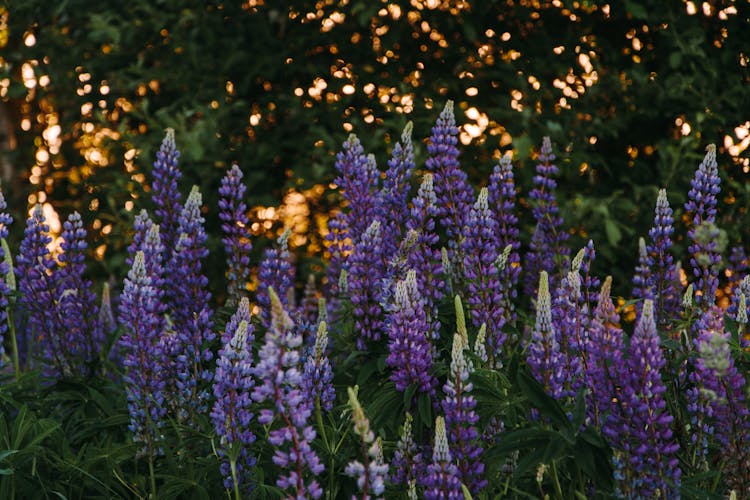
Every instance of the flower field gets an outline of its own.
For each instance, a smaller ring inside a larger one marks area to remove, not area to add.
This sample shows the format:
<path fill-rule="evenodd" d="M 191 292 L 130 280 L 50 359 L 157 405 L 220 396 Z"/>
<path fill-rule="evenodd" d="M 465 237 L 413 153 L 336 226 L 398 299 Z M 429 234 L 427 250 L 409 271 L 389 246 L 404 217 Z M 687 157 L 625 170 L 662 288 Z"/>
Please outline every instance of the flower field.
<path fill-rule="evenodd" d="M 472 186 L 460 161 L 453 105 L 449 100 L 429 135 L 425 165 L 416 164 L 412 133 L 409 123 L 382 167 L 351 134 L 334 160 L 342 206 L 328 224 L 322 274 L 300 276 L 287 231 L 267 248 L 261 262 L 251 262 L 250 221 L 241 167 L 231 166 L 220 183 L 218 207 L 204 206 L 199 188 L 180 193 L 179 150 L 168 130 L 150 173 L 151 196 L 135 219 L 123 283 L 103 283 L 87 273 L 87 231 L 77 213 L 69 214 L 56 245 L 41 205 L 31 209 L 19 248 L 5 244 L 13 222 L 0 192 L 0 367 L 0 498 L 290 498 L 294 499 L 699 498 L 750 498 L 750 412 L 746 382 L 748 366 L 748 259 L 741 245 L 730 249 L 717 224 L 722 198 L 715 145 L 710 145 L 695 172 L 684 207 L 671 207 L 667 189 L 656 196 L 652 229 L 630 245 L 640 256 L 630 284 L 595 273 L 596 243 L 567 228 L 555 200 L 558 170 L 553 143 L 545 137 L 537 150 L 532 191 L 523 194 L 516 184 L 514 158 L 504 155 L 481 186 Z M 228 289 L 209 290 L 207 232 L 214 229 L 221 238 Z M 222 227 L 207 228 L 205 211 L 217 211 Z M 521 216 L 531 213 L 533 232 L 524 235 Z M 624 286 L 632 292 L 626 298 L 614 296 L 611 289 Z M 677 255 L 675 242 L 684 241 L 687 255 Z"/>

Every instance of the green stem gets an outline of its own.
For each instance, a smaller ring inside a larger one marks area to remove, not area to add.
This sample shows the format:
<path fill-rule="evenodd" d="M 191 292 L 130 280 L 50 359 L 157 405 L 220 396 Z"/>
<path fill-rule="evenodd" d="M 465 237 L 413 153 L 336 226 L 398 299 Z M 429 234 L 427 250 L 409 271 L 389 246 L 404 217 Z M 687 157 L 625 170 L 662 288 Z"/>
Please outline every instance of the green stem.
<path fill-rule="evenodd" d="M 13 313 L 11 307 L 8 307 L 6 311 L 7 313 L 7 318 L 9 329 L 12 345 L 12 351 L 13 361 L 15 373 L 15 377 L 17 381 L 20 379 L 21 372 L 19 360 L 19 354 L 17 341 L 16 337 L 15 322 L 13 317 Z"/>
<path fill-rule="evenodd" d="M 230 460 L 230 465 L 233 482 L 235 496 L 235 500 L 241 500 L 238 481 L 236 466 L 236 462 L 235 458 Z"/>
<path fill-rule="evenodd" d="M 331 498 L 334 484 L 334 459 L 335 455 L 332 449 L 331 449 L 323 423 L 322 416 L 322 412 L 320 404 L 320 398 L 316 396 L 315 406 L 317 423 L 327 451 L 330 457 L 329 470 L 328 468 L 329 476 L 328 498 Z"/>
<path fill-rule="evenodd" d="M 558 499 L 564 499 L 565 497 L 563 495 L 556 468 L 556 462 L 553 460 L 551 463 L 553 482 L 555 489 L 556 494 Z"/>
<path fill-rule="evenodd" d="M 149 471 L 150 477 L 151 495 L 152 499 L 157 500 L 156 487 L 155 476 L 154 472 L 153 457 L 149 453 Z"/>

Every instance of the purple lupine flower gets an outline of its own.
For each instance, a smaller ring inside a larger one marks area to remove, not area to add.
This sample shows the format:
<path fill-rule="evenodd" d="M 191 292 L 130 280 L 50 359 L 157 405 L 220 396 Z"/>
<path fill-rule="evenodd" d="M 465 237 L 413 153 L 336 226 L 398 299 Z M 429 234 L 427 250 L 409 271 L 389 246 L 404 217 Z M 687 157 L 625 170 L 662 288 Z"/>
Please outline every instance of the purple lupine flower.
<path fill-rule="evenodd" d="M 12 224 L 13 220 L 11 216 L 6 212 L 7 204 L 1 190 L 0 193 L 0 241 L 3 245 L 0 245 L 0 369 L 2 366 L 2 362 L 5 352 L 3 346 L 5 333 L 8 331 L 8 317 L 7 312 L 10 296 L 13 292 L 10 281 L 15 277 L 10 275 L 11 271 L 9 263 L 10 255 L 6 255 L 5 250 L 6 246 L 5 241 L 8 236 L 8 227 Z"/>
<path fill-rule="evenodd" d="M 747 471 L 747 465 L 750 461 L 750 411 L 746 403 L 745 380 L 732 358 L 729 344 L 730 334 L 724 330 L 722 309 L 714 307 L 704 313 L 700 335 L 694 342 L 699 355 L 695 360 L 696 382 L 715 422 L 715 436 L 720 445 L 720 455 L 723 459 L 727 489 L 746 493 L 750 488 L 750 475 Z"/>
<path fill-rule="evenodd" d="M 534 187 L 528 196 L 535 205 L 532 211 L 536 225 L 526 257 L 526 278 L 525 291 L 529 296 L 533 296 L 536 286 L 536 278 L 543 269 L 549 276 L 550 286 L 554 288 L 555 277 L 568 267 L 569 249 L 566 245 L 569 234 L 562 229 L 563 220 L 559 213 L 554 193 L 557 184 L 553 177 L 558 174 L 558 168 L 553 163 L 555 156 L 552 152 L 550 137 L 544 137 L 539 156 L 539 163 L 536 168 L 537 175 L 533 179 Z"/>
<path fill-rule="evenodd" d="M 208 280 L 203 271 L 202 261 L 209 254 L 205 244 L 207 237 L 203 226 L 204 220 L 200 213 L 202 200 L 196 185 L 192 190 L 179 217 L 179 239 L 168 263 L 165 279 L 169 281 L 165 294 L 171 307 L 169 311 L 176 336 L 174 347 L 176 375 L 176 398 L 179 419 L 192 418 L 195 412 L 205 409 L 209 395 L 207 388 L 201 382 L 211 382 L 212 372 L 208 366 L 213 357 L 209 344 L 216 335 L 212 332 L 213 318 L 213 310 L 209 307 L 210 293 L 207 288 Z"/>
<path fill-rule="evenodd" d="M 439 337 L 440 329 L 440 322 L 438 318 L 438 305 L 447 292 L 443 272 L 441 252 L 438 246 L 439 238 L 435 231 L 435 220 L 438 215 L 437 198 L 435 194 L 432 174 L 426 173 L 416 195 L 413 199 L 406 222 L 407 234 L 402 244 L 404 256 L 403 260 L 404 264 L 403 269 L 399 271 L 398 278 L 403 278 L 409 269 L 415 270 L 419 287 L 422 292 L 428 322 L 431 326 L 431 333 L 428 337 L 435 339 Z M 409 232 L 415 232 L 411 237 L 413 243 L 409 244 L 410 239 Z"/>
<path fill-rule="evenodd" d="M 383 209 L 380 219 L 384 229 L 384 252 L 389 258 L 397 252 L 399 242 L 403 236 L 401 230 L 401 223 L 405 213 L 408 213 L 408 200 L 410 188 L 409 181 L 415 168 L 414 152 L 411 135 L 413 127 L 412 123 L 408 122 L 403 131 L 400 142 L 394 147 L 383 182 L 383 186 L 379 194 L 379 204 Z"/>
<path fill-rule="evenodd" d="M 55 377 L 71 377 L 76 373 L 71 353 L 64 337 L 65 331 L 62 327 L 56 304 L 59 295 L 53 276 L 57 266 L 50 253 L 48 246 L 52 240 L 48 233 L 49 227 L 46 223 L 41 204 L 37 204 L 27 222 L 17 258 L 16 271 L 18 275 L 18 285 L 20 293 L 20 304 L 28 315 L 28 324 L 34 338 L 39 346 L 45 364 L 44 370 L 47 375 Z"/>
<path fill-rule="evenodd" d="M 239 302 L 235 311 L 231 316 L 228 322 L 226 323 L 225 328 L 221 335 L 221 345 L 223 346 L 229 344 L 237 330 L 239 324 L 243 321 L 247 322 L 252 329 L 251 320 L 251 312 L 249 300 L 247 297 L 242 297 Z"/>
<path fill-rule="evenodd" d="M 651 286 L 653 280 L 651 276 L 651 270 L 648 261 L 648 252 L 645 239 L 640 237 L 638 241 L 638 262 L 633 279 L 633 289 L 632 293 L 633 297 L 640 299 L 654 299 L 654 291 Z"/>
<path fill-rule="evenodd" d="M 607 416 L 613 409 L 613 398 L 619 398 L 620 373 L 624 371 L 624 352 L 623 333 L 619 325 L 620 319 L 611 298 L 611 290 L 612 278 L 608 276 L 605 280 L 598 295 L 598 303 L 594 312 L 586 345 L 586 352 L 587 362 L 585 372 L 585 382 L 589 391 L 587 408 L 589 420 L 598 428 L 602 428 L 607 420 Z M 617 438 L 616 434 L 617 430 L 613 428 L 614 434 L 608 434 L 607 429 L 603 429 L 605 437 L 612 443 Z"/>
<path fill-rule="evenodd" d="M 289 294 L 293 293 L 295 270 L 291 262 L 291 256 L 288 246 L 290 230 L 286 229 L 277 240 L 277 246 L 268 247 L 265 251 L 263 259 L 260 264 L 258 275 L 259 282 L 256 294 L 256 300 L 260 309 L 260 315 L 264 326 L 268 327 L 271 319 L 270 289 L 278 290 L 279 297 L 284 307 L 289 307 Z"/>
<path fill-rule="evenodd" d="M 435 437 L 433 449 L 433 461 L 427 468 L 424 475 L 421 479 L 421 483 L 424 488 L 424 499 L 429 500 L 461 500 L 465 498 L 461 485 L 459 471 L 452 458 L 446 432 L 445 421 L 442 416 L 437 416 L 435 424 Z"/>
<path fill-rule="evenodd" d="M 166 412 L 164 399 L 165 381 L 161 368 L 162 354 L 158 343 L 163 327 L 163 320 L 160 313 L 161 290 L 152 286 L 152 280 L 147 268 L 158 269 L 161 265 L 161 254 L 148 250 L 138 250 L 133 258 L 133 264 L 125 281 L 119 308 L 120 323 L 125 326 L 125 331 L 118 342 L 124 358 L 126 392 L 128 396 L 128 407 L 130 415 L 130 428 L 134 442 L 142 445 L 140 453 L 152 458 L 160 453 L 161 430 Z M 158 226 L 153 226 L 152 236 L 158 240 Z M 149 266 L 145 265 L 147 260 L 152 260 Z"/>
<path fill-rule="evenodd" d="M 324 293 L 328 300 L 329 313 L 333 313 L 339 307 L 339 296 L 344 292 L 339 287 L 339 279 L 342 272 L 348 269 L 346 259 L 351 249 L 351 241 L 349 238 L 349 230 L 346 220 L 346 214 L 339 212 L 328 220 L 328 232 L 324 238 L 328 243 L 327 248 L 330 255 L 329 264 L 326 273 L 326 283 L 324 286 Z"/>
<path fill-rule="evenodd" d="M 386 259 L 384 254 L 382 225 L 379 220 L 374 220 L 356 244 L 352 253 L 349 258 L 349 269 L 347 274 L 349 295 L 353 309 L 352 313 L 357 333 L 356 345 L 358 350 L 366 350 L 372 342 L 380 340 L 385 329 L 380 286 L 385 276 L 386 270 Z"/>
<path fill-rule="evenodd" d="M 274 424 L 269 433 L 269 443 L 276 449 L 272 461 L 280 469 L 276 484 L 283 490 L 287 490 L 291 498 L 319 498 L 322 494 L 322 489 L 316 480 L 307 478 L 311 474 L 317 477 L 325 468 L 310 445 L 317 433 L 308 423 L 311 413 L 311 402 L 305 398 L 301 388 L 300 351 L 303 341 L 272 287 L 269 291 L 271 307 L 271 320 L 254 374 L 258 383 L 252 395 L 253 400 L 260 404 L 267 402 L 271 406 L 261 410 L 257 420 L 262 425 Z"/>
<path fill-rule="evenodd" d="M 377 218 L 379 210 L 379 200 L 377 195 L 380 178 L 380 173 L 372 156 L 365 156 L 363 147 L 356 135 L 351 134 L 336 157 L 335 167 L 339 175 L 333 182 L 344 192 L 342 194 L 347 203 L 348 212 L 346 216 L 346 225 L 349 230 L 349 235 L 352 241 L 358 241 L 365 232 L 372 221 Z"/>
<path fill-rule="evenodd" d="M 499 255 L 497 244 L 498 224 L 489 208 L 488 201 L 488 188 L 483 188 L 469 213 L 462 247 L 464 275 L 468 294 L 468 300 L 473 325 L 478 329 L 482 324 L 486 324 L 490 359 L 494 366 L 502 366 L 503 346 L 506 336 L 502 329 L 505 323 L 504 302 L 501 285 L 500 272 L 495 262 Z"/>
<path fill-rule="evenodd" d="M 318 325 L 317 333 L 313 352 L 309 355 L 305 361 L 302 382 L 302 388 L 304 395 L 306 401 L 315 401 L 315 406 L 329 412 L 332 410 L 336 395 L 333 385 L 333 373 L 331 365 L 326 352 L 328 343 L 328 333 L 326 321 L 321 321 Z"/>
<path fill-rule="evenodd" d="M 434 175 L 434 188 L 437 199 L 438 213 L 440 224 L 445 230 L 448 240 L 448 253 L 460 283 L 462 275 L 461 268 L 462 260 L 460 253 L 459 242 L 462 237 L 466 221 L 474 196 L 472 188 L 468 182 L 466 173 L 461 169 L 458 158 L 459 152 L 457 147 L 458 139 L 458 130 L 455 119 L 453 101 L 448 100 L 433 129 L 428 146 L 428 158 L 425 164 L 426 170 Z"/>
<path fill-rule="evenodd" d="M 629 497 L 650 498 L 657 496 L 664 498 L 674 498 L 678 496 L 681 472 L 676 454 L 679 447 L 673 437 L 671 427 L 673 419 L 667 410 L 664 395 L 666 388 L 661 378 L 660 371 L 666 364 L 661 350 L 653 312 L 653 301 L 646 299 L 630 345 L 626 369 L 620 375 L 622 386 L 622 395 L 617 410 L 609 415 L 613 421 L 610 428 L 620 430 L 613 446 L 616 450 L 615 477 L 619 494 Z"/>
<path fill-rule="evenodd" d="M 251 410 L 251 394 L 254 386 L 252 360 L 250 349 L 254 338 L 252 325 L 242 318 L 229 342 L 225 343 L 219 352 L 213 386 L 213 394 L 216 399 L 211 414 L 216 433 L 220 439 L 219 454 L 222 458 L 221 472 L 224 476 L 224 487 L 238 489 L 249 468 L 255 464 L 255 459 L 250 453 L 250 446 L 255 442 L 256 437 L 249 427 L 253 414 Z"/>
<path fill-rule="evenodd" d="M 168 259 L 179 238 L 179 218 L 182 211 L 182 196 L 177 185 L 182 175 L 178 165 L 180 153 L 176 148 L 173 129 L 168 128 L 165 136 L 157 153 L 152 172 L 153 179 L 151 188 L 152 192 L 152 200 L 156 207 L 155 213 L 160 226 L 161 239 L 165 249 L 164 260 Z"/>
<path fill-rule="evenodd" d="M 463 351 L 467 347 L 460 333 L 455 333 L 453 343 L 449 378 L 443 388 L 445 398 L 442 403 L 448 440 L 453 451 L 454 461 L 457 464 L 461 481 L 474 496 L 488 484 L 484 477 L 484 465 L 481 461 L 482 448 L 478 440 L 478 432 L 476 427 L 479 417 L 475 412 L 476 402 L 471 393 L 473 387 L 469 379 L 470 365 L 465 358 Z"/>
<path fill-rule="evenodd" d="M 355 390 L 350 387 L 348 390 L 350 406 L 352 410 L 352 417 L 355 433 L 360 437 L 361 453 L 364 463 L 357 460 L 349 462 L 345 470 L 346 474 L 357 479 L 357 486 L 362 495 L 361 500 L 369 500 L 383 494 L 385 487 L 385 478 L 388 471 L 388 465 L 382 462 L 382 451 L 379 439 L 375 440 L 374 434 L 370 428 L 370 424 L 358 400 Z M 353 500 L 358 497 L 352 496 Z"/>
<path fill-rule="evenodd" d="M 589 312 L 583 298 L 581 290 L 581 278 L 579 272 L 584 253 L 583 248 L 572 261 L 572 269 L 561 281 L 555 296 L 552 310 L 553 324 L 561 360 L 563 364 L 563 371 L 564 389 L 560 397 L 574 398 L 579 389 L 583 386 L 583 374 L 586 368 L 586 346 L 588 342 L 588 331 L 590 320 Z"/>
<path fill-rule="evenodd" d="M 503 156 L 490 177 L 489 184 L 488 202 L 498 224 L 497 243 L 497 249 L 504 249 L 510 246 L 506 262 L 501 272 L 502 295 L 504 299 L 504 314 L 507 321 L 515 322 L 516 315 L 513 301 L 517 298 L 517 285 L 521 271 L 520 246 L 518 223 L 518 218 L 515 212 L 516 208 L 516 192 L 511 155 L 510 153 Z"/>
<path fill-rule="evenodd" d="M 410 270 L 405 279 L 397 283 L 394 298 L 394 303 L 390 321 L 387 364 L 394 369 L 391 378 L 399 391 L 404 392 L 410 384 L 418 385 L 418 391 L 433 395 L 437 381 L 430 372 L 432 365 L 432 348 L 429 338 L 430 326 L 427 320 L 422 300 L 422 296 L 418 287 L 415 271 Z"/>
<path fill-rule="evenodd" d="M 319 300 L 315 277 L 313 274 L 309 274 L 303 292 L 303 296 L 301 301 L 299 315 L 307 322 L 311 324 L 315 324 L 320 321 L 318 317 L 319 309 Z M 314 342 L 314 338 L 311 340 Z"/>
<path fill-rule="evenodd" d="M 227 259 L 228 298 L 227 305 L 233 307 L 243 297 L 247 295 L 246 286 L 250 271 L 249 267 L 252 244 L 249 238 L 249 219 L 247 213 L 247 207 L 243 199 L 246 189 L 242 181 L 243 175 L 242 171 L 237 164 L 234 164 L 221 181 L 221 185 L 219 189 L 220 198 L 219 203 L 221 226 L 223 234 L 222 241 Z"/>
<path fill-rule="evenodd" d="M 540 275 L 536 306 L 536 320 L 529 345 L 527 362 L 532 374 L 550 396 L 558 399 L 562 397 L 564 389 L 565 359 L 561 352 L 557 339 L 558 336 L 553 325 L 548 276 L 546 271 L 542 271 Z"/>
<path fill-rule="evenodd" d="M 406 486 L 408 490 L 408 496 L 410 500 L 417 500 L 417 495 L 416 488 L 417 478 L 423 477 L 424 471 L 424 464 L 422 459 L 422 455 L 413 439 L 412 430 L 412 423 L 413 419 L 410 413 L 407 412 L 402 430 L 392 462 L 392 470 L 389 481 L 395 485 L 400 486 Z"/>
<path fill-rule="evenodd" d="M 658 327 L 665 327 L 670 319 L 679 314 L 680 291 L 678 287 L 679 283 L 679 274 L 671 254 L 673 227 L 673 212 L 669 204 L 665 189 L 659 189 L 655 211 L 654 225 L 649 232 L 650 241 L 647 247 L 647 265 L 650 269 L 649 285 L 654 297 L 655 314 Z"/>
<path fill-rule="evenodd" d="M 737 319 L 743 328 L 747 322 L 747 319 L 750 314 L 750 275 L 746 275 L 742 279 L 734 291 L 729 307 L 727 309 L 727 314 Z M 745 335 L 746 331 L 744 329 L 739 336 L 740 345 L 744 348 L 747 347 L 747 340 Z M 739 320 L 745 319 L 744 324 Z"/>
<path fill-rule="evenodd" d="M 83 376 L 93 376 L 98 370 L 101 349 L 104 344 L 105 336 L 103 325 L 99 320 L 99 312 L 95 294 L 91 289 L 91 281 L 84 278 L 85 269 L 86 233 L 79 214 L 74 211 L 63 224 L 62 241 L 61 247 L 63 251 L 59 258 L 62 265 L 54 274 L 55 286 L 60 294 L 57 303 L 61 324 L 65 332 L 65 342 L 71 355 L 76 361 L 76 371 Z"/>
<path fill-rule="evenodd" d="M 716 158 L 716 146 L 712 144 L 707 147 L 707 153 L 695 173 L 688 196 L 688 200 L 685 204 L 685 210 L 690 217 L 692 225 L 688 233 L 691 243 L 688 248 L 693 276 L 696 280 L 696 302 L 703 307 L 710 307 L 715 301 L 715 295 L 718 284 L 718 270 L 721 259 L 717 245 L 719 230 L 715 225 L 717 197 L 720 191 L 720 180 Z"/>

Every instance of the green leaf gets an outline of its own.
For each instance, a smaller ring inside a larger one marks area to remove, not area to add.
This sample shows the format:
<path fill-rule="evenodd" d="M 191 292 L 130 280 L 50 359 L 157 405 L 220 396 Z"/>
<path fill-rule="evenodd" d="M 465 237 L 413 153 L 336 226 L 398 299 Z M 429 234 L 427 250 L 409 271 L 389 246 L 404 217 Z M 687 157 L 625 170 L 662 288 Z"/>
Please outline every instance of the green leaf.
<path fill-rule="evenodd" d="M 431 427 L 432 419 L 432 406 L 431 401 L 428 395 L 423 393 L 419 395 L 418 402 L 418 409 L 421 420 L 429 427 Z"/>
<path fill-rule="evenodd" d="M 616 246 L 622 238 L 621 232 L 616 223 L 611 219 L 605 219 L 605 230 L 607 237 L 608 241 L 612 246 Z"/>
<path fill-rule="evenodd" d="M 565 412 L 557 401 L 553 398 L 546 394 L 542 386 L 528 371 L 520 370 L 517 377 L 517 382 L 521 390 L 528 399 L 530 403 L 540 411 L 542 415 L 548 417 L 559 429 L 571 429 L 571 424 Z"/>

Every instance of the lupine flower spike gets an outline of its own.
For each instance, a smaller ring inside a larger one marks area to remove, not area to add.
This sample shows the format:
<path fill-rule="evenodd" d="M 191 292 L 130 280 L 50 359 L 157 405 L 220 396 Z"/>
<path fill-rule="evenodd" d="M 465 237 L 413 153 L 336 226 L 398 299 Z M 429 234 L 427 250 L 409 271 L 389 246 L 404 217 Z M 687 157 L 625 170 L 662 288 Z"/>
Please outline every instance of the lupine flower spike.
<path fill-rule="evenodd" d="M 534 203 L 533 214 L 536 224 L 530 245 L 530 249 L 526 257 L 526 277 L 525 292 L 531 297 L 535 291 L 537 277 L 541 271 L 546 271 L 550 276 L 550 285 L 554 290 L 555 277 L 568 267 L 569 249 L 566 245 L 569 234 L 562 229 L 563 220 L 559 213 L 554 193 L 557 184 L 554 178 L 558 173 L 558 168 L 552 163 L 555 159 L 549 137 L 544 137 L 539 156 L 539 163 L 536 168 L 537 175 L 533 178 L 534 186 L 529 196 Z"/>
<path fill-rule="evenodd" d="M 424 469 L 422 455 L 414 441 L 412 434 L 412 425 L 413 419 L 410 413 L 407 412 L 402 430 L 392 462 L 392 472 L 389 479 L 393 484 L 406 486 L 408 489 L 408 496 L 410 500 L 416 500 L 417 496 L 416 487 L 417 478 L 423 477 Z"/>
<path fill-rule="evenodd" d="M 270 323 L 271 312 L 270 289 L 278 290 L 278 296 L 284 307 L 288 307 L 289 290 L 294 286 L 295 271 L 291 262 L 291 256 L 288 245 L 291 232 L 287 228 L 277 240 L 277 245 L 269 247 L 265 251 L 264 257 L 260 264 L 258 274 L 259 283 L 256 298 L 258 304 L 263 325 L 268 327 Z"/>
<path fill-rule="evenodd" d="M 536 307 L 536 321 L 528 348 L 529 353 L 527 361 L 532 373 L 538 382 L 543 385 L 546 392 L 557 399 L 562 398 L 564 389 L 565 359 L 561 352 L 552 320 L 551 301 L 547 271 L 542 271 L 540 275 Z"/>
<path fill-rule="evenodd" d="M 5 352 L 3 346 L 5 333 L 9 331 L 8 317 L 7 313 L 12 290 L 9 278 L 11 277 L 10 260 L 10 255 L 5 253 L 7 248 L 6 239 L 8 236 L 8 227 L 12 224 L 13 220 L 11 216 L 6 212 L 7 205 L 2 191 L 0 191 L 0 242 L 3 244 L 0 247 L 0 368 L 2 368 L 2 362 Z M 18 360 L 16 359 L 13 364 L 18 365 Z M 17 374 L 19 368 L 15 367 Z M 14 356 L 18 353 L 14 351 Z M 11 341 L 15 342 L 15 338 Z"/>
<path fill-rule="evenodd" d="M 481 461 L 482 448 L 477 441 L 478 435 L 476 427 L 479 417 L 475 412 L 476 401 L 471 394 L 473 385 L 469 381 L 470 364 L 465 358 L 463 351 L 468 347 L 460 334 L 456 333 L 454 337 L 449 379 L 443 387 L 445 398 L 442 402 L 442 408 L 445 415 L 445 423 L 449 442 L 453 451 L 454 461 L 457 465 L 462 483 L 468 487 L 472 494 L 476 494 L 486 486 L 487 482 L 483 477 L 484 473 L 484 465 Z"/>
<path fill-rule="evenodd" d="M 168 128 L 165 136 L 157 153 L 152 172 L 152 199 L 156 207 L 155 213 L 161 229 L 162 241 L 165 251 L 164 260 L 168 259 L 179 237 L 179 218 L 182 211 L 182 196 L 177 185 L 182 175 L 177 163 L 181 153 L 176 149 L 174 133 L 174 129 Z"/>
<path fill-rule="evenodd" d="M 707 148 L 707 153 L 695 173 L 684 209 L 691 219 L 692 226 L 688 233 L 691 243 L 688 248 L 692 273 L 696 281 L 696 303 L 705 309 L 714 304 L 716 291 L 718 284 L 718 271 L 721 259 L 718 244 L 719 230 L 715 225 L 717 198 L 720 191 L 720 181 L 716 159 L 716 145 L 710 144 Z"/>
<path fill-rule="evenodd" d="M 379 206 L 378 194 L 380 175 L 373 157 L 365 155 L 364 150 L 359 140 L 355 135 L 351 134 L 343 145 L 342 151 L 337 154 L 335 167 L 339 175 L 333 182 L 341 189 L 344 198 L 347 203 L 347 214 L 345 219 L 351 240 L 355 242 L 359 240 L 365 232 L 372 221 L 376 219 Z"/>
<path fill-rule="evenodd" d="M 239 323 L 229 342 L 225 343 L 219 353 L 213 388 L 213 394 L 216 399 L 211 414 L 216 432 L 220 439 L 219 453 L 222 458 L 221 471 L 225 478 L 224 483 L 226 488 L 235 490 L 235 496 L 239 499 L 239 489 L 243 477 L 254 464 L 256 459 L 250 454 L 250 447 L 257 439 L 249 428 L 253 414 L 251 410 L 251 394 L 254 386 L 252 360 L 250 350 L 253 340 L 253 328 L 244 318 Z"/>
<path fill-rule="evenodd" d="M 335 391 L 333 385 L 333 371 L 327 354 L 328 336 L 328 331 L 326 321 L 320 321 L 318 324 L 317 333 L 313 352 L 306 358 L 304 366 L 304 374 L 302 380 L 302 387 L 306 400 L 315 402 L 316 409 L 321 409 L 327 411 L 331 411 L 335 400 Z"/>
<path fill-rule="evenodd" d="M 386 363 L 394 369 L 391 378 L 399 391 L 405 391 L 410 384 L 416 384 L 421 392 L 432 394 L 437 381 L 430 372 L 432 365 L 432 347 L 428 336 L 430 331 L 416 279 L 416 273 L 411 269 L 405 279 L 397 283 L 392 314 L 389 329 L 389 353 Z"/>
<path fill-rule="evenodd" d="M 219 215 L 223 235 L 222 240 L 226 256 L 228 269 L 227 273 L 228 285 L 227 291 L 228 295 L 227 303 L 228 307 L 234 307 L 240 299 L 246 295 L 246 288 L 249 275 L 250 253 L 252 246 L 249 237 L 249 219 L 247 213 L 247 207 L 243 199 L 246 189 L 242 181 L 243 174 L 238 165 L 234 164 L 221 181 L 219 207 Z"/>
<path fill-rule="evenodd" d="M 388 471 L 388 465 L 382 462 L 382 452 L 380 440 L 375 440 L 374 434 L 370 428 L 370 424 L 358 400 L 355 389 L 348 387 L 349 402 L 352 412 L 352 419 L 354 423 L 354 432 L 360 437 L 362 462 L 355 460 L 350 462 L 345 469 L 345 474 L 356 478 L 358 489 L 361 493 L 361 500 L 381 499 L 385 488 L 385 478 Z M 358 498 L 353 495 L 353 499 Z"/>
<path fill-rule="evenodd" d="M 119 309 L 119 322 L 127 327 L 120 341 L 120 348 L 123 353 L 125 372 L 124 379 L 128 396 L 128 407 L 130 414 L 130 428 L 134 442 L 142 445 L 141 453 L 152 458 L 160 453 L 161 439 L 161 430 L 166 412 L 164 401 L 165 382 L 161 366 L 162 354 L 158 342 L 163 326 L 163 322 L 160 311 L 161 290 L 152 286 L 152 279 L 147 269 L 158 269 L 161 265 L 161 252 L 154 253 L 149 249 L 137 250 L 133 260 L 133 264 L 125 281 Z M 147 259 L 154 259 L 150 266 L 146 266 Z M 162 245 L 155 245 L 151 248 L 159 250 Z M 155 236 L 158 240 L 158 226 L 154 226 L 156 229 Z"/>
<path fill-rule="evenodd" d="M 320 498 L 322 490 L 316 479 L 309 479 L 323 472 L 324 467 L 311 445 L 317 434 L 308 423 L 312 407 L 311 402 L 305 398 L 301 388 L 300 351 L 303 340 L 274 290 L 270 287 L 271 320 L 254 374 L 258 383 L 252 395 L 253 400 L 260 404 L 268 403 L 260 412 L 257 421 L 263 425 L 276 424 L 270 429 L 268 441 L 276 450 L 272 460 L 280 469 L 276 484 L 294 498 Z"/>
<path fill-rule="evenodd" d="M 384 252 L 390 258 L 396 253 L 399 243 L 403 236 L 401 232 L 401 221 L 405 213 L 408 213 L 409 181 L 415 168 L 414 151 L 412 140 L 412 123 L 408 122 L 403 131 L 400 142 L 394 147 L 391 158 L 388 162 L 388 166 L 380 193 L 380 204 L 383 208 L 381 219 L 384 232 Z"/>
<path fill-rule="evenodd" d="M 649 232 L 650 243 L 647 247 L 647 266 L 651 269 L 649 285 L 654 298 L 655 314 L 658 326 L 667 326 L 668 318 L 676 316 L 679 312 L 679 290 L 677 286 L 679 282 L 679 276 L 671 253 L 674 228 L 673 212 L 668 202 L 666 189 L 659 189 L 655 211 L 654 225 Z"/>
<path fill-rule="evenodd" d="M 361 238 L 355 245 L 353 253 L 349 256 L 348 285 L 349 295 L 353 308 L 353 315 L 357 333 L 356 345 L 358 350 L 366 350 L 371 343 L 379 340 L 384 332 L 383 310 L 381 303 L 381 293 L 378 285 L 382 282 L 385 276 L 387 264 L 383 246 L 384 238 L 381 222 L 374 219 Z"/>
<path fill-rule="evenodd" d="M 450 450 L 445 425 L 444 417 L 438 416 L 435 423 L 435 435 L 433 449 L 433 461 L 427 468 L 421 482 L 424 489 L 424 499 L 429 500 L 461 500 L 465 498 L 461 486 L 458 469 L 454 463 Z"/>

